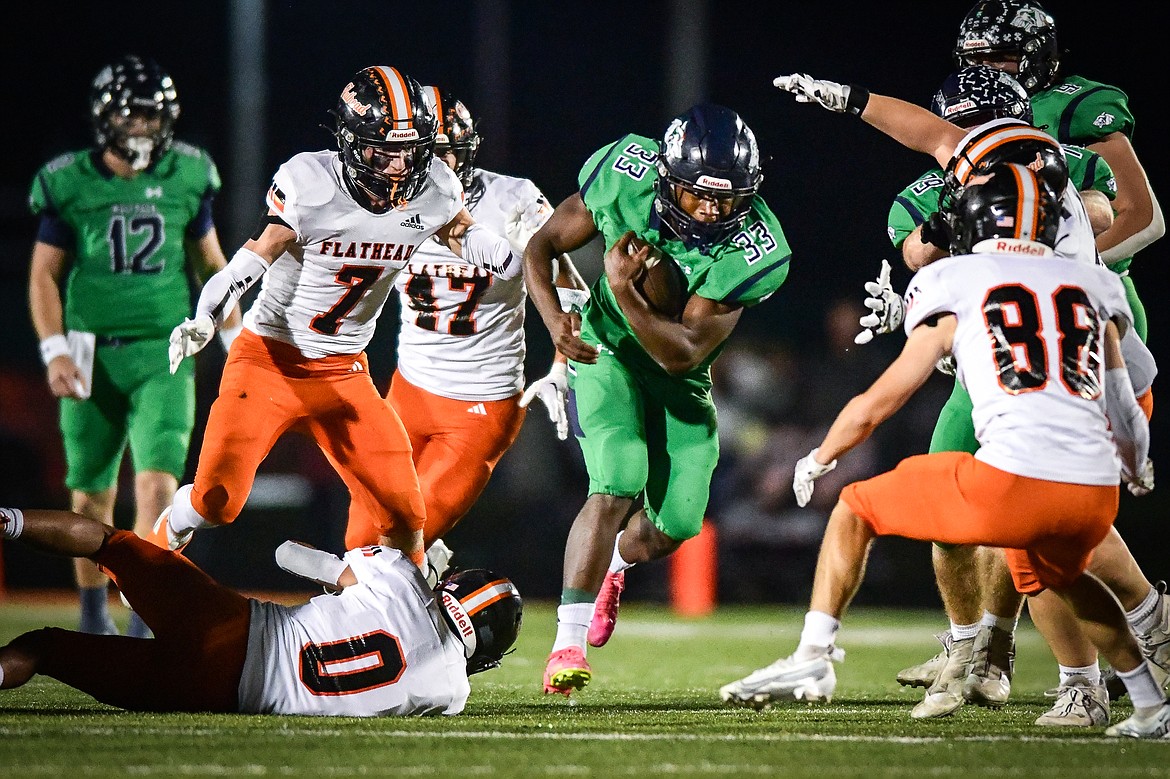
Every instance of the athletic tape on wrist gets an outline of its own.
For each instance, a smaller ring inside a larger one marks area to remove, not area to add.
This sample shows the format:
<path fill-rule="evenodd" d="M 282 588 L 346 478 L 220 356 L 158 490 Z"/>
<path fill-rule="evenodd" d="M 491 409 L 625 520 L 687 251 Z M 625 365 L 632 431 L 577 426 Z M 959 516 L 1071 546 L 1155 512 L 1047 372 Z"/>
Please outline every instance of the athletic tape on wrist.
<path fill-rule="evenodd" d="M 66 336 L 62 334 L 56 334 L 43 339 L 39 343 L 39 348 L 42 362 L 47 367 L 52 361 L 52 360 L 60 356 L 69 355 L 71 351 Z"/>

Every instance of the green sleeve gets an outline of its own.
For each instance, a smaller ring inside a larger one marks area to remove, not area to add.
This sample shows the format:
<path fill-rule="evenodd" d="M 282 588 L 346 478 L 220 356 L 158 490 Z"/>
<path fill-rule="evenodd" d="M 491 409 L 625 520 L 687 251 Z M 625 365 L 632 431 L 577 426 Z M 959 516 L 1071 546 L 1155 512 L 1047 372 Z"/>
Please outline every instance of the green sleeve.
<path fill-rule="evenodd" d="M 889 210 L 887 225 L 887 234 L 894 247 L 900 249 L 905 240 L 913 230 L 927 220 L 931 214 L 938 210 L 939 195 L 943 186 L 942 170 L 932 169 L 920 177 L 896 196 Z"/>
<path fill-rule="evenodd" d="M 1078 191 L 1096 190 L 1102 192 L 1111 200 L 1115 199 L 1117 192 L 1116 181 L 1112 170 L 1107 161 L 1097 153 L 1079 146 L 1063 145 L 1065 156 L 1068 162 L 1070 179 Z"/>
<path fill-rule="evenodd" d="M 59 156 L 45 165 L 38 171 L 33 180 L 30 189 L 28 202 L 31 213 L 38 216 L 47 211 L 54 212 L 58 210 L 58 194 L 55 190 L 56 173 L 61 170 L 70 166 L 74 161 L 76 154 L 70 153 Z"/>

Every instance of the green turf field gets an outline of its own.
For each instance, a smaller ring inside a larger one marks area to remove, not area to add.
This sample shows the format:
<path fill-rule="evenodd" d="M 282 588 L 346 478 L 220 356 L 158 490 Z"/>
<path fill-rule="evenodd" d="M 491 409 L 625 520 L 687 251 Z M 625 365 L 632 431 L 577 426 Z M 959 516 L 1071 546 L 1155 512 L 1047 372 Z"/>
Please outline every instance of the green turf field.
<path fill-rule="evenodd" d="M 901 666 L 925 659 L 938 649 L 930 634 L 942 626 L 936 614 L 869 610 L 851 612 L 840 639 L 848 657 L 838 669 L 839 686 L 831 705 L 792 704 L 761 713 L 722 707 L 716 688 L 790 651 L 795 645 L 803 612 L 797 609 L 725 608 L 706 620 L 682 620 L 660 607 L 627 604 L 610 645 L 590 652 L 595 681 L 572 701 L 541 695 L 540 679 L 554 630 L 553 604 L 528 603 L 518 648 L 502 668 L 474 677 L 468 710 L 459 717 L 406 720 L 319 719 L 295 717 L 130 714 L 111 709 L 54 681 L 39 677 L 22 689 L 0 692 L 0 777 L 161 776 L 553 776 L 944 776 L 985 777 L 1170 776 L 1170 742 L 1125 742 L 1104 738 L 1102 729 L 1057 731 L 1031 725 L 1048 704 L 1043 692 L 1057 681 L 1050 654 L 1029 624 L 1021 627 L 1013 702 L 998 712 L 967 707 L 949 719 L 913 722 L 908 712 L 922 691 L 901 690 L 892 677 Z M 43 624 L 72 625 L 73 607 L 29 605 L 0 601 L 0 641 Z M 1114 720 L 1129 714 L 1129 704 L 1118 704 Z"/>

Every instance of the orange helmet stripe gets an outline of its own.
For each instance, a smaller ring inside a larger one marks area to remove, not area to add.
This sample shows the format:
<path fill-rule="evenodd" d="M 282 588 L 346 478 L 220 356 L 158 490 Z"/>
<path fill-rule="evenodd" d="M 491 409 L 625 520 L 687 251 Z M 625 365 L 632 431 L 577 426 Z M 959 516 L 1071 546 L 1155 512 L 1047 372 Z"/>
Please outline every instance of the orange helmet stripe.
<path fill-rule="evenodd" d="M 397 69 L 389 66 L 374 66 L 372 69 L 381 80 L 386 92 L 388 106 L 395 125 L 405 122 L 409 127 L 413 119 L 413 110 L 406 82 Z"/>
<path fill-rule="evenodd" d="M 516 594 L 515 586 L 509 580 L 501 579 L 489 583 L 460 599 L 461 603 L 470 617 L 503 598 L 510 597 Z"/>

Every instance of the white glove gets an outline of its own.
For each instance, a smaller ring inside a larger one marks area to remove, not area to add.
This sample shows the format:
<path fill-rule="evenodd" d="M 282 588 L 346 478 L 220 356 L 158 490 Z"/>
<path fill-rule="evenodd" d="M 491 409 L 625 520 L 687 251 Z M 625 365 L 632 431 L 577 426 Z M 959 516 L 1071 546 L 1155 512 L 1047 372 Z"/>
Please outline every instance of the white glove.
<path fill-rule="evenodd" d="M 555 361 L 550 372 L 544 377 L 529 385 L 524 392 L 519 403 L 520 407 L 527 407 L 534 398 L 539 398 L 546 408 L 550 419 L 555 425 L 558 439 L 565 440 L 568 436 L 568 418 L 566 404 L 568 386 L 567 375 L 567 364 Z"/>
<path fill-rule="evenodd" d="M 169 339 L 169 365 L 170 373 L 174 374 L 184 358 L 195 354 L 204 348 L 216 331 L 216 325 L 211 316 L 205 314 L 197 316 L 194 320 L 186 319 L 179 325 L 174 328 Z"/>
<path fill-rule="evenodd" d="M 863 89 L 825 80 L 814 79 L 805 74 L 793 74 L 775 78 L 773 84 L 776 88 L 793 93 L 797 102 L 809 103 L 816 102 L 830 111 L 860 115 L 868 101 L 868 92 Z"/>
<path fill-rule="evenodd" d="M 559 287 L 555 287 L 561 309 L 566 313 L 581 313 L 585 305 L 590 298 L 590 294 L 588 290 L 571 289 Z"/>
<path fill-rule="evenodd" d="M 883 259 L 881 269 L 877 280 L 864 283 L 864 287 L 869 296 L 865 298 L 864 303 L 871 312 L 859 319 L 859 324 L 865 329 L 854 338 L 856 344 L 865 344 L 872 340 L 875 335 L 889 333 L 901 326 L 904 318 L 904 303 L 902 297 L 895 292 L 889 282 L 891 267 L 887 260 Z"/>
<path fill-rule="evenodd" d="M 531 202 L 523 209 L 518 209 L 507 215 L 505 223 L 505 236 L 509 241 L 513 248 L 522 253 L 530 239 L 548 219 L 552 213 L 552 206 L 542 197 Z"/>
<path fill-rule="evenodd" d="M 1131 477 L 1127 478 L 1126 483 L 1127 488 L 1134 496 L 1141 497 L 1150 493 L 1154 488 L 1154 468 L 1152 460 L 1147 458 L 1144 466 L 1139 474 L 1135 477 Z"/>
<path fill-rule="evenodd" d="M 332 591 L 339 590 L 339 578 L 348 566 L 340 557 L 297 541 L 289 540 L 282 543 L 275 552 L 276 561 L 279 567 L 292 574 L 314 582 Z"/>
<path fill-rule="evenodd" d="M 802 508 L 809 503 L 814 491 L 814 480 L 832 471 L 837 466 L 837 459 L 823 465 L 815 460 L 818 449 L 814 448 L 809 454 L 797 462 L 794 473 L 793 486 L 798 505 Z"/>

